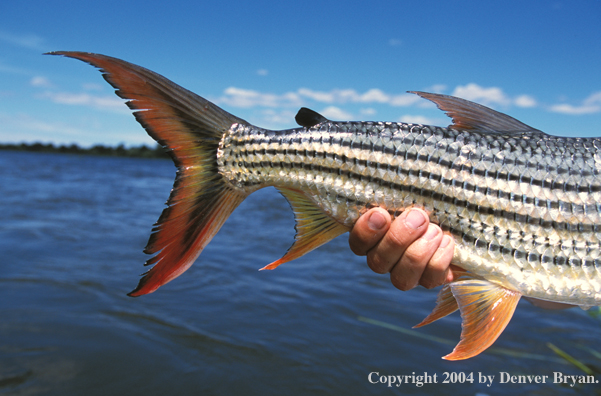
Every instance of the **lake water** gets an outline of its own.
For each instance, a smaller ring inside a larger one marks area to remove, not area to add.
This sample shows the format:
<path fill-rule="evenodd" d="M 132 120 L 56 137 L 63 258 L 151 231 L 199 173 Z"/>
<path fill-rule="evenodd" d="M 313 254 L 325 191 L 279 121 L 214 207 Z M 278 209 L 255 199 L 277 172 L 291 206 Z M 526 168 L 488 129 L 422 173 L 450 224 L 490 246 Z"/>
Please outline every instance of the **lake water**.
<path fill-rule="evenodd" d="M 499 395 L 518 391 L 534 395 L 563 394 L 601 394 L 601 384 L 571 386 L 554 384 L 554 372 L 580 376 L 585 373 L 559 357 L 546 345 L 550 342 L 596 369 L 595 380 L 601 380 L 601 359 L 593 354 L 601 352 L 601 320 L 578 308 L 559 312 L 543 311 L 522 300 L 506 331 L 489 351 L 467 361 L 449 362 L 441 359 L 458 343 L 461 327 L 458 313 L 423 328 L 412 330 L 432 309 L 437 291 L 420 288 L 405 293 L 395 289 L 386 275 L 377 275 L 367 268 L 365 260 L 350 253 L 346 234 L 302 258 L 270 271 L 256 271 L 284 254 L 294 239 L 293 216 L 287 203 L 273 188 L 256 192 L 238 208 L 188 272 L 152 294 L 133 299 L 125 295 L 136 286 L 146 257 L 141 251 L 172 187 L 175 169 L 170 161 L 1 151 L 0 162 L 0 395 L 317 395 L 428 394 Z M 406 375 L 414 382 L 426 372 L 433 383 L 421 385 L 410 382 L 397 387 L 379 383 L 381 376 Z M 545 384 L 510 384 L 506 375 L 547 376 Z M 491 387 L 481 382 L 482 376 L 494 376 Z"/>

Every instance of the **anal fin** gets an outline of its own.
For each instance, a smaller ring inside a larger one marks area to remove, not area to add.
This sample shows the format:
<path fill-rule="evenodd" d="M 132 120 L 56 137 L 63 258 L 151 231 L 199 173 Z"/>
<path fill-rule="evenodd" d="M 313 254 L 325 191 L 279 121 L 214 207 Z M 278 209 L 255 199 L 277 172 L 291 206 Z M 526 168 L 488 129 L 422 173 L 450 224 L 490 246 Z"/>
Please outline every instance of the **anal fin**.
<path fill-rule="evenodd" d="M 412 328 L 418 328 L 429 324 L 454 312 L 459 308 L 456 300 L 453 294 L 451 289 L 450 284 L 445 284 L 437 296 L 436 305 L 432 312 L 421 322 Z"/>
<path fill-rule="evenodd" d="M 456 311 L 459 307 L 450 287 L 451 283 L 446 283 L 437 296 L 436 305 L 432 312 L 421 322 L 412 328 L 418 328 L 427 325 L 452 313 Z M 460 268 L 453 269 L 455 279 L 454 282 L 469 279 L 474 279 L 473 275 L 466 271 Z"/>
<path fill-rule="evenodd" d="M 277 188 L 288 201 L 294 212 L 296 224 L 295 226 L 296 230 L 295 242 L 283 257 L 261 269 L 273 269 L 282 264 L 300 257 L 314 249 L 326 243 L 349 230 L 349 228 L 339 223 L 330 217 L 324 212 L 300 190 L 288 188 Z"/>
<path fill-rule="evenodd" d="M 485 280 L 475 279 L 452 282 L 449 286 L 460 310 L 462 319 L 462 330 L 460 341 L 451 353 L 442 358 L 448 360 L 460 360 L 469 358 L 477 355 L 486 349 L 495 342 L 510 321 L 521 296 L 519 292 L 511 290 Z"/>

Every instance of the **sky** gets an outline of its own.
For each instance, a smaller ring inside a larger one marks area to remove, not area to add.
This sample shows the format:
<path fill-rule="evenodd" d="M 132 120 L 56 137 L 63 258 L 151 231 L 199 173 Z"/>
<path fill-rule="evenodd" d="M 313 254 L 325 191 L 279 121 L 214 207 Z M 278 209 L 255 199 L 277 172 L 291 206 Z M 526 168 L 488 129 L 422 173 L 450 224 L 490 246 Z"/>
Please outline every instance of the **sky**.
<path fill-rule="evenodd" d="M 117 57 L 153 70 L 257 126 L 273 129 L 295 128 L 294 115 L 301 106 L 314 109 L 330 119 L 414 122 L 445 126 L 451 121 L 432 104 L 406 91 L 426 91 L 454 95 L 483 104 L 510 115 L 531 126 L 557 136 L 601 136 L 601 0 L 411 1 L 215 1 L 78 1 L 32 0 L 0 2 L 0 143 L 37 142 L 86 146 L 154 144 L 96 69 L 73 59 L 41 55 L 47 51 L 68 50 L 95 52 Z"/>

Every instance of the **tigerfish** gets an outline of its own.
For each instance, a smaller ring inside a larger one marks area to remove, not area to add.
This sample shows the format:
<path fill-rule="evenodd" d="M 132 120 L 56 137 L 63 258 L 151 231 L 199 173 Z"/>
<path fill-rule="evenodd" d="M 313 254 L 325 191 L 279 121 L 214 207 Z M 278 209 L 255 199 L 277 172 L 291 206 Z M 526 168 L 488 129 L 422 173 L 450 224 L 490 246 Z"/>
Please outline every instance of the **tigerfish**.
<path fill-rule="evenodd" d="M 458 279 L 441 287 L 434 310 L 419 326 L 430 323 L 459 309 L 463 321 L 460 341 L 446 360 L 470 359 L 490 346 L 507 326 L 521 296 L 585 307 L 601 305 L 601 138 L 571 138 L 551 136 L 506 115 L 473 102 L 446 95 L 421 92 L 412 92 L 433 102 L 454 121 L 447 127 L 391 122 L 334 122 L 311 110 L 302 107 L 295 118 L 301 128 L 276 131 L 256 127 L 152 71 L 112 57 L 82 52 L 51 52 L 87 62 L 101 70 L 106 81 L 113 86 L 151 137 L 168 150 L 178 170 L 167 205 L 154 227 L 144 252 L 154 256 L 145 263 L 152 266 L 129 296 L 148 294 L 187 271 L 235 208 L 251 193 L 268 185 L 277 188 L 289 202 L 296 218 L 296 241 L 283 257 L 263 268 L 271 269 L 301 256 L 349 230 L 362 214 L 374 206 L 385 208 L 394 218 L 409 208 L 420 207 L 456 242 L 452 263 L 461 268 Z"/>

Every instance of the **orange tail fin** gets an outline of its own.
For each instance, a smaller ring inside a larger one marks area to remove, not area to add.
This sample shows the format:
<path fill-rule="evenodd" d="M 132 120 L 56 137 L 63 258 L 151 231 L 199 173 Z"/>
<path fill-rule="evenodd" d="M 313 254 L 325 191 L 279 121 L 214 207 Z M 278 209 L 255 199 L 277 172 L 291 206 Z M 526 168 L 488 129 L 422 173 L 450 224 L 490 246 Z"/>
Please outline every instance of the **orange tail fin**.
<path fill-rule="evenodd" d="M 218 172 L 216 155 L 220 139 L 232 124 L 246 122 L 228 113 L 206 100 L 149 70 L 112 57 L 82 52 L 52 52 L 53 55 L 61 55 L 81 60 L 101 69 L 103 76 L 116 90 L 116 95 L 128 100 L 127 105 L 132 109 L 137 120 L 155 140 L 168 150 L 177 168 L 177 176 L 165 209 L 156 223 L 144 252 L 154 255 L 145 265 L 155 265 L 143 277 L 136 288 L 128 295 L 138 296 L 153 292 L 161 286 L 172 280 L 187 270 L 233 211 L 247 195 L 226 183 Z"/>

